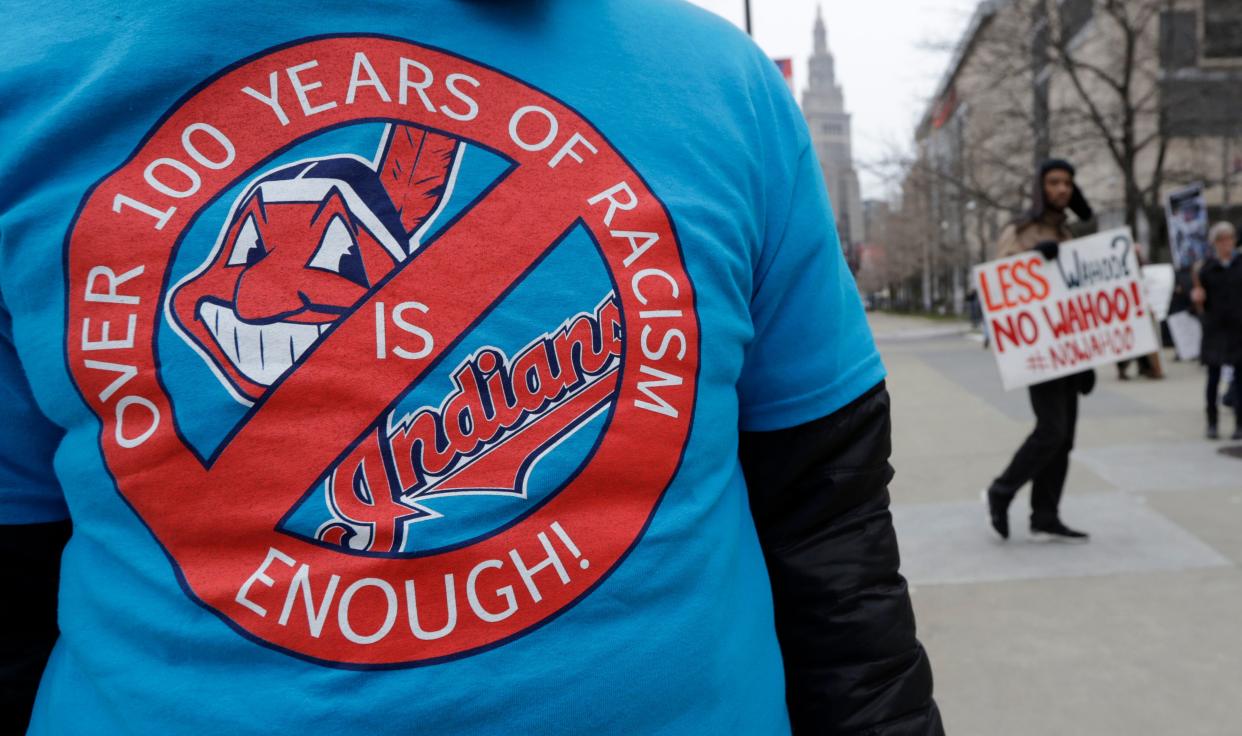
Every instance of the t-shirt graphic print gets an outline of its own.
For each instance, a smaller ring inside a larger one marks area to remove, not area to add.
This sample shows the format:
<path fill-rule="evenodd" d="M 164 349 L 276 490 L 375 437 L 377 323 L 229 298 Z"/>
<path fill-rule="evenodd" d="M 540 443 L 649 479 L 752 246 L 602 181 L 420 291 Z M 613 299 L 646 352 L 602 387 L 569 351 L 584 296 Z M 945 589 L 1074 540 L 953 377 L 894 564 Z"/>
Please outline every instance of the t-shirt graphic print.
<path fill-rule="evenodd" d="M 700 341 L 695 296 L 668 211 L 623 154 L 576 111 L 519 79 L 445 51 L 383 36 L 352 35 L 312 38 L 262 52 L 201 83 L 164 116 L 123 164 L 90 189 L 71 227 L 66 250 L 67 361 L 76 388 L 101 423 L 99 447 L 118 490 L 165 551 L 186 594 L 244 636 L 290 655 L 338 667 L 403 667 L 456 658 L 518 637 L 586 597 L 631 551 L 680 466 L 694 412 Z"/>

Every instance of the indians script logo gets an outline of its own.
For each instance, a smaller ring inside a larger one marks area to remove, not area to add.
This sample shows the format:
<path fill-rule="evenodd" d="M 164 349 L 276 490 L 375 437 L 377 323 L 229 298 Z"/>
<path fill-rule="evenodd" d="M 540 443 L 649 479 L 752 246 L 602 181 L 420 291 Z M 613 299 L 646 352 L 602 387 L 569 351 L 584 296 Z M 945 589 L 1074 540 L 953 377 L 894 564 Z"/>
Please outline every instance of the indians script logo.
<path fill-rule="evenodd" d="M 406 666 L 458 656 L 508 641 L 576 603 L 613 571 L 637 541 L 678 468 L 692 419 L 700 346 L 693 293 L 667 211 L 638 174 L 593 126 L 564 104 L 512 77 L 445 52 L 381 36 L 340 36 L 289 44 L 233 66 L 187 95 L 160 121 L 129 159 L 87 194 L 68 237 L 68 361 L 83 398 L 101 422 L 100 449 L 119 491 L 168 553 L 190 597 L 254 640 L 304 658 L 342 666 Z M 508 499 L 509 505 L 484 508 L 477 500 Z"/>

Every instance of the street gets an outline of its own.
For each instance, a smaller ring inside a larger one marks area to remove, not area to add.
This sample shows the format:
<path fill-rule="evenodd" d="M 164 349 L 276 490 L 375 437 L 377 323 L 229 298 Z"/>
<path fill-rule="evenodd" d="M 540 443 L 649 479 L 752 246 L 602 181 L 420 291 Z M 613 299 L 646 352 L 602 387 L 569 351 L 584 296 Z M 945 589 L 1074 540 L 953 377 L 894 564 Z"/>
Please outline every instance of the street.
<path fill-rule="evenodd" d="M 1062 510 L 1065 523 L 1092 533 L 1088 545 L 1039 544 L 1027 538 L 1028 489 L 1023 489 L 1010 511 L 1012 538 L 1004 544 L 990 530 L 980 495 L 1034 425 L 1025 390 L 1003 393 L 992 357 L 962 323 L 872 314 L 871 321 L 887 366 L 894 414 L 893 510 L 922 639 L 931 657 L 947 732 L 959 736 L 1043 736 L 1050 734 L 1105 736 L 1228 735 L 1242 733 L 1235 705 L 1242 692 L 1242 639 L 1237 630 L 1242 601 L 1242 460 L 1217 452 L 1238 442 L 1203 440 L 1203 369 L 1163 356 L 1167 379 L 1119 381 L 1112 367 L 1100 369 L 1096 392 L 1082 400 L 1077 442 Z M 1234 425 L 1226 409 L 1220 429 L 1227 438 Z"/>

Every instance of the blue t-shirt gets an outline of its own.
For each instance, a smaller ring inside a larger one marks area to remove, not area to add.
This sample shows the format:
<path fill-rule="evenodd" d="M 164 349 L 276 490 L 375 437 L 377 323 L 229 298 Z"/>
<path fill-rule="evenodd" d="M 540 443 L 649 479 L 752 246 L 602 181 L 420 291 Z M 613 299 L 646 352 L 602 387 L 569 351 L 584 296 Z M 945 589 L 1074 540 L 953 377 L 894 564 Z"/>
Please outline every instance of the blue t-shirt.
<path fill-rule="evenodd" d="M 783 429 L 832 413 L 883 379 L 801 115 L 773 64 L 731 25 L 679 1 L 529 2 L 128 3 L 110 2 L 21 2 L 9 8 L 0 53 L 0 412 L 0 521 L 9 525 L 72 518 L 75 531 L 63 556 L 58 641 L 42 681 L 31 733 L 257 733 L 355 730 L 368 733 L 779 733 L 788 730 L 768 583 L 736 455 L 738 431 Z"/>

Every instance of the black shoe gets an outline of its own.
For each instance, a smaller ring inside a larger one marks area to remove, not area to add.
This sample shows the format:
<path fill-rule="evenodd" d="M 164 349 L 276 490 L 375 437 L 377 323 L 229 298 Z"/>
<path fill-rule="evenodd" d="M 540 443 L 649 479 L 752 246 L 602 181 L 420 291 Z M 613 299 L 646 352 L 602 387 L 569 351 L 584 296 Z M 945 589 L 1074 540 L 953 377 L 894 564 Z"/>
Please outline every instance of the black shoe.
<path fill-rule="evenodd" d="M 1009 531 L 1008 508 L 1015 495 L 992 486 L 986 493 L 991 526 L 1000 537 L 1006 541 L 1009 537 Z"/>
<path fill-rule="evenodd" d="M 1032 521 L 1030 529 L 1032 538 L 1036 541 L 1049 541 L 1073 543 L 1084 543 L 1089 541 L 1089 534 L 1074 530 L 1066 526 L 1058 519 L 1049 521 L 1038 522 Z"/>
<path fill-rule="evenodd" d="M 1215 423 L 1207 425 L 1206 438 L 1210 440 L 1215 440 L 1219 439 L 1219 434 L 1217 426 Z"/>

